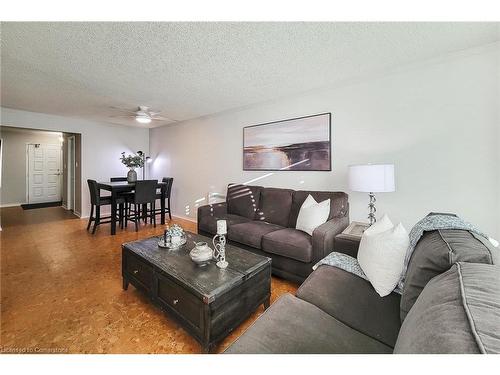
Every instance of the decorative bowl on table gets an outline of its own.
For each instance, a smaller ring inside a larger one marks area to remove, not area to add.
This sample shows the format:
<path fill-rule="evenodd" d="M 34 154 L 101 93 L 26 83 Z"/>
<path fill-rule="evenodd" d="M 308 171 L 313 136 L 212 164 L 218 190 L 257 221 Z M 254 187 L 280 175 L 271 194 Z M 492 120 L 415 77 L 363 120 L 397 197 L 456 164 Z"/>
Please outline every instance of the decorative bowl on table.
<path fill-rule="evenodd" d="M 191 250 L 189 254 L 191 258 L 191 260 L 199 266 L 204 266 L 209 263 L 212 259 L 213 258 L 213 254 L 212 250 L 208 245 L 206 242 L 195 242 L 195 247 Z"/>
<path fill-rule="evenodd" d="M 167 227 L 163 235 L 158 238 L 158 246 L 164 248 L 173 249 L 177 249 L 186 244 L 187 238 L 186 234 L 182 228 L 179 225 L 175 224 L 171 227 Z"/>

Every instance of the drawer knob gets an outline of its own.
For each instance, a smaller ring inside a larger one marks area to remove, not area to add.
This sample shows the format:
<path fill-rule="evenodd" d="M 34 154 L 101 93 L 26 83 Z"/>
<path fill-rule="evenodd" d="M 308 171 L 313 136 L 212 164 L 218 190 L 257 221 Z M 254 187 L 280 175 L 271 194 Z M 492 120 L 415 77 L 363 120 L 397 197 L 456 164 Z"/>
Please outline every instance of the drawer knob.
<path fill-rule="evenodd" d="M 175 305 L 180 301 L 178 299 L 174 299 L 173 302 L 174 306 Z"/>
<path fill-rule="evenodd" d="M 133 273 L 136 274 L 140 271 L 137 270 L 134 270 Z"/>

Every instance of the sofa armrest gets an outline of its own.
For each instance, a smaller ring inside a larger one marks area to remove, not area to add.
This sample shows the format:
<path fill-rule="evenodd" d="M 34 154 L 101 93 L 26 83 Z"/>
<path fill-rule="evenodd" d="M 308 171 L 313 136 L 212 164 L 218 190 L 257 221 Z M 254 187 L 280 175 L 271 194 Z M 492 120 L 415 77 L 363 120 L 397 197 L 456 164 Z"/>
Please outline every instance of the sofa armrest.
<path fill-rule="evenodd" d="M 227 213 L 227 203 L 225 202 L 220 202 L 222 203 L 218 203 L 206 205 L 198 207 L 197 213 L 197 217 L 198 221 L 199 222 L 202 217 L 209 216 L 218 216 L 223 215 Z"/>
<path fill-rule="evenodd" d="M 340 233 L 347 227 L 349 223 L 349 219 L 348 214 L 344 216 L 339 218 L 334 218 L 321 225 L 314 230 L 312 238 L 313 246 L 313 262 L 315 263 L 322 259 L 334 250 L 334 241 L 335 237 Z"/>

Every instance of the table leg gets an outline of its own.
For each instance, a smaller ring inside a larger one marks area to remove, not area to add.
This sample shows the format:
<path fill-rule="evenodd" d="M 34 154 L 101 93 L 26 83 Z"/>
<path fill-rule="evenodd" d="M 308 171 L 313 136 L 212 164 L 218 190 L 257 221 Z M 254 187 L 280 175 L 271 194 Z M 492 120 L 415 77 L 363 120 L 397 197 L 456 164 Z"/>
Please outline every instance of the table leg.
<path fill-rule="evenodd" d="M 124 291 L 125 289 L 125 292 L 128 288 L 129 283 L 127 279 L 125 278 L 123 278 L 123 283 L 122 285 Z"/>
<path fill-rule="evenodd" d="M 112 190 L 111 197 L 111 235 L 115 235 L 116 233 L 116 217 L 117 213 L 116 196 L 116 192 Z"/>
<path fill-rule="evenodd" d="M 162 189 L 161 194 L 161 224 L 164 225 L 165 223 L 165 193 L 164 189 Z"/>
<path fill-rule="evenodd" d="M 265 299 L 263 306 L 264 304 L 264 310 L 268 309 L 270 306 L 270 296 L 268 296 L 266 300 Z"/>

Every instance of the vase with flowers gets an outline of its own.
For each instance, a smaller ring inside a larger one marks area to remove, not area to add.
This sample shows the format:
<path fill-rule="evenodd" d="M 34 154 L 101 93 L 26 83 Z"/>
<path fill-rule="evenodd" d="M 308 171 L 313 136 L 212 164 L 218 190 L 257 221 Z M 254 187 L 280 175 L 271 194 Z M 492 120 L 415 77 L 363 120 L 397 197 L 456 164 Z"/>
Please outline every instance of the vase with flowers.
<path fill-rule="evenodd" d="M 144 161 L 143 157 L 137 154 L 133 154 L 133 155 L 130 154 L 126 156 L 124 151 L 123 153 L 122 151 L 120 160 L 125 166 L 129 168 L 129 170 L 127 174 L 127 180 L 129 183 L 138 181 L 137 180 L 137 173 L 134 168 L 142 168 L 144 165 Z"/>

